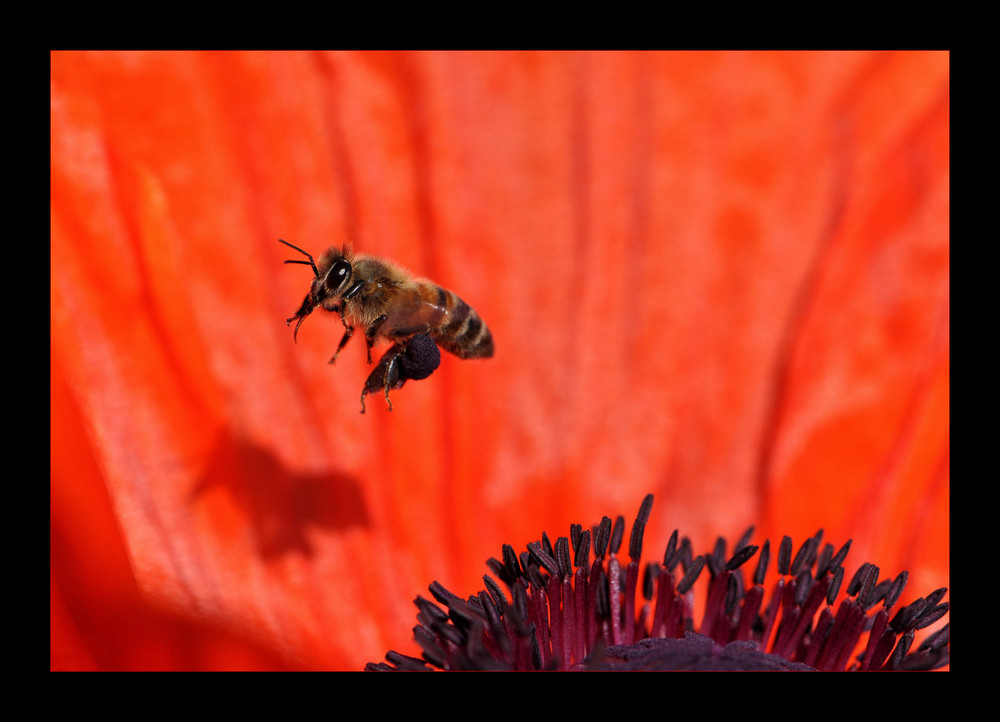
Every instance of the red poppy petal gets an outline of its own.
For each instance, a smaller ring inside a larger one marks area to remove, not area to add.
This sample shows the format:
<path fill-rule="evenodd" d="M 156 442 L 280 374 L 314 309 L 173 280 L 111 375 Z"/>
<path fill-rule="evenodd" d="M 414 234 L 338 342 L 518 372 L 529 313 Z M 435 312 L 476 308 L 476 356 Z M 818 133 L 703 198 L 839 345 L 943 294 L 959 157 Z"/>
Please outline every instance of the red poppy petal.
<path fill-rule="evenodd" d="M 855 537 L 855 554 L 894 572 L 909 566 L 914 594 L 948 583 L 948 54 L 933 53 L 59 53 L 51 56 L 52 346 L 53 394 L 53 666 L 213 668 L 244 665 L 356 669 L 412 635 L 412 600 L 434 578 L 454 590 L 478 588 L 485 561 L 505 541 L 519 543 L 615 509 L 630 515 L 647 491 L 657 495 L 647 544 L 677 526 L 701 547 L 756 522 L 763 536 L 806 535 L 823 526 L 834 543 Z M 329 245 L 352 241 L 361 252 L 385 255 L 463 296 L 491 327 L 498 351 L 492 360 L 444 359 L 433 375 L 394 392 L 391 415 L 376 394 L 358 414 L 367 367 L 361 342 L 353 341 L 333 368 L 326 363 L 341 335 L 339 318 L 317 311 L 301 326 L 296 345 L 284 323 L 309 289 L 309 267 L 281 264 L 291 253 L 279 237 L 317 254 Z M 255 650 L 235 662 L 214 654 L 173 654 L 152 643 L 147 654 L 103 654 L 93 646 L 140 649 L 139 623 L 117 629 L 83 613 L 128 577 L 135 591 L 130 613 L 140 620 L 165 615 L 198 639 L 243 638 Z M 75 544 L 92 532 L 116 549 L 115 572 L 85 585 Z"/>

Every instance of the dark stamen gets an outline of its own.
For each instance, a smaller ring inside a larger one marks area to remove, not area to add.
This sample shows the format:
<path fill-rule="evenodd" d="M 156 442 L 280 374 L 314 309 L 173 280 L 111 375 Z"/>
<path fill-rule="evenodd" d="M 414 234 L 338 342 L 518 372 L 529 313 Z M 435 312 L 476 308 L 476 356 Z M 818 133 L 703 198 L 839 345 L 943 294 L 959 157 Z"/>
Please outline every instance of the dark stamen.
<path fill-rule="evenodd" d="M 747 545 L 734 554 L 732 558 L 726 563 L 725 568 L 730 571 L 736 569 L 750 559 L 757 551 L 759 547 L 752 545 Z"/>
<path fill-rule="evenodd" d="M 870 563 L 864 562 L 858 569 L 852 577 L 847 587 L 846 592 L 848 595 L 853 596 L 857 595 L 859 591 L 870 566 Z"/>
<path fill-rule="evenodd" d="M 603 559 L 606 554 L 611 536 L 612 523 L 610 517 L 604 516 L 596 532 L 594 539 L 595 543 L 594 547 L 595 555 L 598 559 Z"/>
<path fill-rule="evenodd" d="M 830 561 L 829 565 L 831 568 L 841 566 L 850 548 L 852 541 L 849 539 L 834 556 Z"/>
<path fill-rule="evenodd" d="M 559 537 L 556 542 L 555 549 L 555 557 L 559 567 L 559 574 L 562 579 L 568 579 L 572 574 L 572 564 L 570 556 L 570 545 L 567 537 Z"/>
<path fill-rule="evenodd" d="M 686 669 L 691 668 L 860 670 L 937 668 L 949 662 L 950 627 L 946 624 L 917 647 L 914 633 L 939 621 L 951 610 L 943 587 L 890 614 L 906 586 L 907 572 L 879 582 L 879 567 L 865 562 L 847 584 L 847 596 L 835 605 L 846 573 L 843 565 L 850 541 L 834 553 L 834 545 L 822 543 L 822 529 L 803 543 L 793 558 L 791 537 L 783 537 L 778 552 L 779 577 L 766 600 L 765 582 L 770 553 L 768 539 L 759 547 L 751 543 L 752 528 L 727 552 L 727 540 L 718 537 L 710 554 L 694 556 L 690 540 L 673 531 L 661 565 L 652 561 L 640 570 L 643 535 L 651 513 L 652 496 L 645 497 L 630 533 L 628 563 L 616 556 L 625 532 L 624 519 L 606 517 L 591 532 L 576 523 L 553 543 L 545 532 L 521 554 L 505 543 L 500 559 L 489 559 L 486 564 L 500 582 L 486 574 L 483 589 L 463 600 L 435 580 L 428 588 L 433 601 L 417 596 L 417 625 L 413 632 L 422 660 L 391 650 L 383 662 L 366 665 L 368 670 L 489 669 Z M 701 620 L 694 619 L 693 586 L 706 566 L 711 571 Z M 740 568 L 748 561 L 760 551 L 750 589 Z M 689 660 L 693 649 L 700 657 L 695 667 Z M 594 544 L 595 560 L 589 561 L 590 544 Z"/>
<path fill-rule="evenodd" d="M 579 568 L 585 568 L 589 563 L 589 557 L 591 533 L 588 529 L 580 533 L 578 541 L 574 548 L 576 552 L 574 560 L 574 565 Z"/>
<path fill-rule="evenodd" d="M 644 499 L 632 528 L 629 546 L 629 558 L 633 561 L 637 561 L 640 559 L 645 526 L 648 520 L 651 511 L 653 500 L 653 494 L 648 494 Z"/>
<path fill-rule="evenodd" d="M 791 538 L 787 536 L 783 536 L 782 540 L 779 547 L 778 560 L 778 570 L 780 575 L 788 575 L 790 566 L 792 547 L 792 542 Z"/>
<path fill-rule="evenodd" d="M 686 594 L 697 579 L 706 563 L 706 558 L 700 555 L 692 561 L 692 563 L 682 579 L 677 585 L 676 589 L 678 594 Z"/>
<path fill-rule="evenodd" d="M 842 583 L 844 572 L 844 568 L 838 566 L 833 572 L 827 597 L 827 602 L 829 605 L 833 605 Z"/>
<path fill-rule="evenodd" d="M 516 579 L 523 574 L 522 568 L 519 563 L 517 554 L 509 544 L 502 545 L 502 555 L 505 567 L 509 575 L 512 579 Z"/>
<path fill-rule="evenodd" d="M 761 551 L 755 571 L 753 579 L 755 585 L 763 585 L 770 557 L 770 541 L 766 539 L 761 549 Z"/>
<path fill-rule="evenodd" d="M 677 547 L 679 532 L 675 529 L 670 536 L 666 548 L 663 559 L 663 566 L 672 569 L 671 560 L 676 551 Z"/>
<path fill-rule="evenodd" d="M 617 554 L 624 536 L 625 521 L 623 516 L 619 515 L 615 521 L 610 541 L 609 548 L 611 554 Z"/>

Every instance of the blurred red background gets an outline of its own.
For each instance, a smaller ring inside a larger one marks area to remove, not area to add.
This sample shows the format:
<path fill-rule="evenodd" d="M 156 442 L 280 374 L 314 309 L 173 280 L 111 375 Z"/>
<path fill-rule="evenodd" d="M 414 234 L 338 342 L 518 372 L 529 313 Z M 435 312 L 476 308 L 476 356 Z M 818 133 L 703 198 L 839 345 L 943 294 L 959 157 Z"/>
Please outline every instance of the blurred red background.
<path fill-rule="evenodd" d="M 890 574 L 911 570 L 903 603 L 949 583 L 949 59 L 947 53 L 408 53 L 56 52 L 51 56 L 51 462 L 51 665 L 53 669 L 359 669 L 391 648 L 415 655 L 413 598 L 434 578 L 462 596 L 479 590 L 488 556 L 605 515 L 633 517 L 645 492 L 657 495 L 645 542 L 651 560 L 677 527 L 701 550 L 756 523 L 758 541 L 790 534 L 797 544 L 821 527 L 835 546 L 853 537 L 848 572 L 867 559 Z M 308 318 L 295 345 L 283 321 L 298 308 L 312 278 L 278 237 L 316 253 L 347 240 L 362 252 L 384 255 L 462 295 L 491 326 L 498 353 L 489 361 L 444 358 L 436 374 L 394 393 L 391 414 L 376 395 L 360 416 L 358 396 L 368 371 L 357 340 L 329 367 L 342 327 L 332 314 Z"/>

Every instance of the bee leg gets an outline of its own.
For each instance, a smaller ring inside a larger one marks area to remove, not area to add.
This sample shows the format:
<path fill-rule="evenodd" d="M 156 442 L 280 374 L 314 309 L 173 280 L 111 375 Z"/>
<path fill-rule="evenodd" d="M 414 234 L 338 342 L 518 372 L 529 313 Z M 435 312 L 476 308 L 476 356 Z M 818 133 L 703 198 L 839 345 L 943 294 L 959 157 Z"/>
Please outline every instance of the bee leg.
<path fill-rule="evenodd" d="M 406 380 L 401 375 L 402 370 L 400 361 L 403 351 L 402 345 L 396 344 L 383 355 L 375 369 L 371 373 L 367 379 L 361 395 L 362 408 L 361 413 L 365 412 L 364 396 L 383 390 L 391 412 L 392 406 L 388 391 L 402 387 Z"/>
<path fill-rule="evenodd" d="M 367 328 L 365 332 L 367 348 L 367 359 L 369 364 L 372 364 L 371 350 L 373 346 L 380 327 L 384 324 L 388 316 L 384 314 L 374 320 L 371 325 Z"/>
<path fill-rule="evenodd" d="M 388 405 L 388 410 L 391 412 L 393 408 L 389 395 L 390 389 L 399 388 L 404 384 L 406 379 L 400 380 L 400 369 L 399 360 L 402 350 L 392 356 L 386 370 L 384 384 L 384 393 L 386 401 Z"/>
<path fill-rule="evenodd" d="M 342 350 L 353 335 L 354 328 L 345 324 L 345 333 L 339 343 L 334 355 L 330 359 L 329 364 L 334 364 L 337 357 Z"/>

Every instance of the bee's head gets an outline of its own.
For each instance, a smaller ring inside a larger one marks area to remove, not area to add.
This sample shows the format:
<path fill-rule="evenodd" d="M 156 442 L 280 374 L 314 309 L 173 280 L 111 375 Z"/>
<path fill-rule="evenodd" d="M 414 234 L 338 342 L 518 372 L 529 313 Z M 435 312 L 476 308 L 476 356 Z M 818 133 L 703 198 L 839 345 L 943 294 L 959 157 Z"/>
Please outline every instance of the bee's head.
<path fill-rule="evenodd" d="M 335 302 L 349 292 L 349 285 L 352 275 L 352 266 L 346 255 L 346 249 L 328 251 L 321 257 L 319 268 L 310 254 L 286 241 L 279 239 L 280 242 L 303 254 L 309 260 L 286 260 L 285 263 L 309 265 L 315 274 L 310 290 L 296 314 L 286 320 L 286 326 L 297 320 L 293 337 L 297 340 L 297 332 L 304 319 L 318 304 L 331 311 L 340 311 L 341 307 Z"/>

